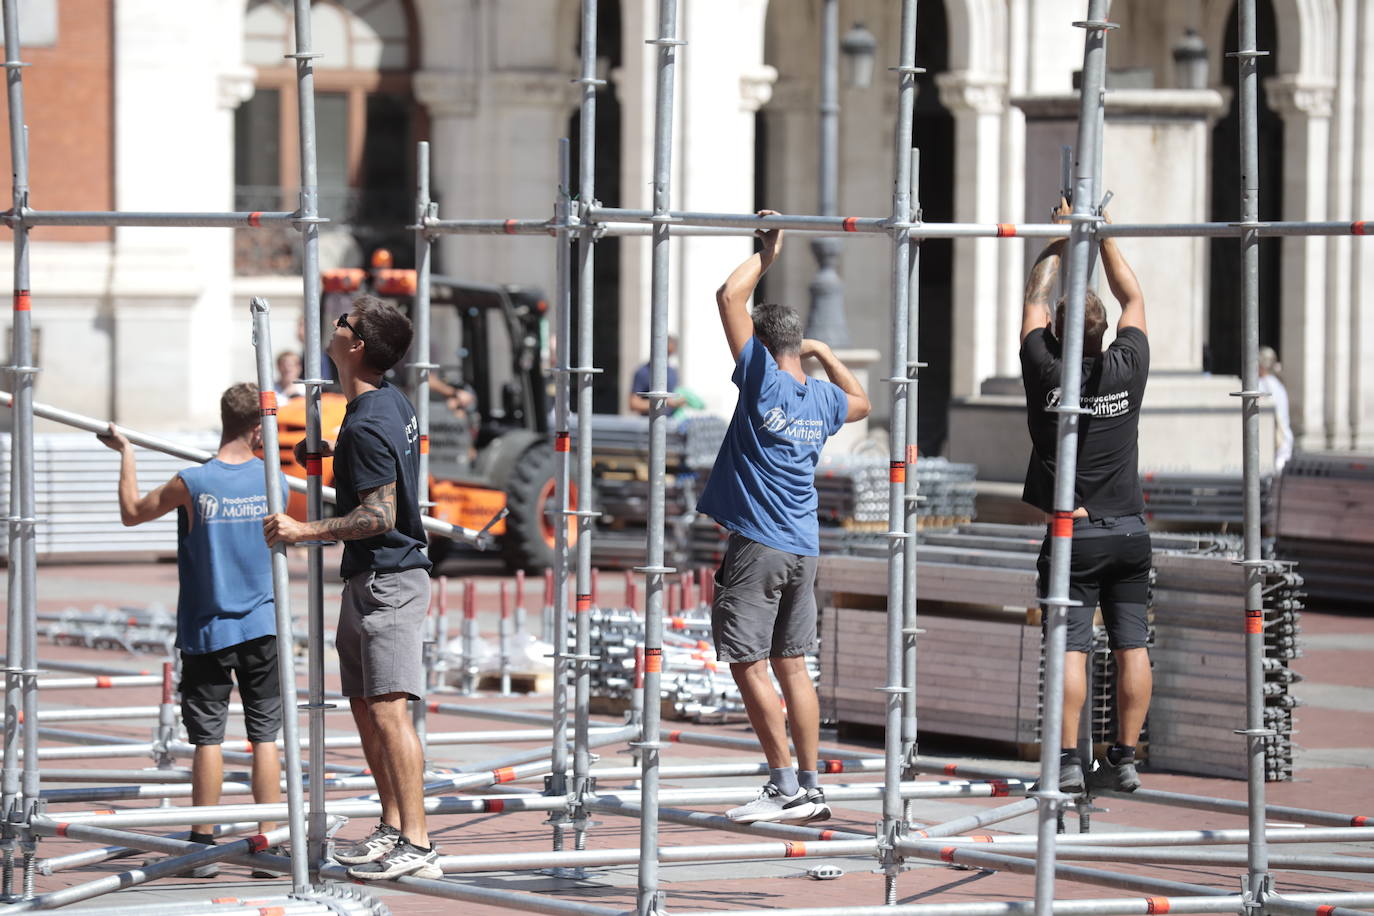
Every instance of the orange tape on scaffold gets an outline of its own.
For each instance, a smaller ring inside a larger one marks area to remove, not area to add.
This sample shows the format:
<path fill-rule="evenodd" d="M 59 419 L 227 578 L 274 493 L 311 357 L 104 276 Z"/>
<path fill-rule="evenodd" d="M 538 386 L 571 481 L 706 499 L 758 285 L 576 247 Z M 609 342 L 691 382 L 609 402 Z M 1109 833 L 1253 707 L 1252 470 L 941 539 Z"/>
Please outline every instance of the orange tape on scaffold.
<path fill-rule="evenodd" d="M 508 219 L 504 221 L 503 230 L 506 234 L 516 234 L 516 226 L 518 221 L 515 219 Z"/>
<path fill-rule="evenodd" d="M 1073 529 L 1073 513 L 1070 511 L 1055 511 L 1052 526 L 1052 536 L 1056 538 L 1071 538 Z"/>
<path fill-rule="evenodd" d="M 1147 913 L 1152 914 L 1166 914 L 1170 912 L 1171 905 L 1168 897 L 1151 897 L 1146 899 Z"/>
<path fill-rule="evenodd" d="M 658 673 L 662 671 L 662 648 L 645 648 L 645 664 L 644 671 L 647 673 Z"/>
<path fill-rule="evenodd" d="M 570 451 L 570 432 L 566 431 L 559 431 L 555 433 L 554 451 L 565 453 Z"/>
<path fill-rule="evenodd" d="M 895 483 L 904 483 L 906 479 L 906 462 L 894 461 L 890 463 L 890 482 Z"/>
<path fill-rule="evenodd" d="M 997 237 L 1015 237 L 1017 233 L 1016 225 L 1012 224 L 999 223 L 997 226 Z"/>
<path fill-rule="evenodd" d="M 111 688 L 113 685 L 110 676 L 97 676 L 95 686 L 98 688 Z"/>
<path fill-rule="evenodd" d="M 260 391 L 259 397 L 260 403 L 260 411 L 263 416 L 275 416 L 277 413 L 277 403 L 276 392 L 271 390 Z"/>
<path fill-rule="evenodd" d="M 957 765 L 953 764 L 948 764 L 943 768 L 944 775 L 951 776 L 957 776 Z"/>
<path fill-rule="evenodd" d="M 251 227 L 260 227 L 261 223 L 262 211 L 254 211 L 249 214 L 248 222 Z"/>
<path fill-rule="evenodd" d="M 493 781 L 498 784 L 515 781 L 517 777 L 513 767 L 504 767 L 492 771 Z"/>
<path fill-rule="evenodd" d="M 832 829 L 821 830 L 819 837 L 823 841 L 827 841 L 835 838 L 835 831 Z"/>
<path fill-rule="evenodd" d="M 592 606 L 592 596 L 588 593 L 586 594 L 577 594 L 575 601 L 575 613 L 585 613 L 590 611 Z"/>
<path fill-rule="evenodd" d="M 249 851 L 254 852 L 258 852 L 267 849 L 270 844 L 267 837 L 261 833 L 248 838 Z"/>
<path fill-rule="evenodd" d="M 1354 816 L 1351 820 L 1351 827 L 1362 827 L 1370 825 L 1370 818 L 1366 816 Z"/>
<path fill-rule="evenodd" d="M 485 813 L 501 813 L 504 809 L 506 804 L 504 800 L 496 799 L 484 799 L 483 808 Z"/>
<path fill-rule="evenodd" d="M 842 760 L 834 759 L 824 760 L 819 762 L 820 772 L 828 774 L 836 774 L 844 772 L 844 764 Z"/>
<path fill-rule="evenodd" d="M 847 232 L 857 232 L 857 223 L 858 217 L 846 217 L 842 223 L 843 230 Z"/>
<path fill-rule="evenodd" d="M 322 475 L 322 453 L 306 453 L 306 470 L 307 476 L 318 477 Z"/>
<path fill-rule="evenodd" d="M 1007 782 L 1001 779 L 993 779 L 988 782 L 991 790 L 991 797 L 1007 797 L 1010 793 L 1010 788 Z"/>
<path fill-rule="evenodd" d="M 669 732 L 666 740 L 671 743 L 679 742 L 683 733 L 682 730 L 674 730 Z"/>
<path fill-rule="evenodd" d="M 22 311 L 31 311 L 31 298 L 29 290 L 20 290 L 15 292 L 13 299 L 13 310 L 17 312 Z"/>
<path fill-rule="evenodd" d="M 430 439 L 428 435 L 421 435 L 419 438 L 419 451 L 421 455 L 428 455 L 430 451 Z"/>
<path fill-rule="evenodd" d="M 1334 913 L 1336 909 L 1336 905 L 1321 905 L 1316 910 L 1316 916 L 1330 916 L 1330 914 Z"/>
<path fill-rule="evenodd" d="M 807 855 L 805 842 L 785 842 L 785 858 L 804 857 Z"/>
<path fill-rule="evenodd" d="M 1263 610 L 1246 610 L 1246 630 L 1247 634 L 1259 634 L 1263 632 Z"/>
<path fill-rule="evenodd" d="M 1368 234 L 1366 221 L 1358 221 L 1351 224 L 1351 233 L 1354 235 L 1358 235 L 1363 236 Z"/>
<path fill-rule="evenodd" d="M 917 445 L 912 444 L 907 446 L 906 451 L 906 460 L 908 465 L 914 465 L 917 463 L 919 456 L 919 449 Z"/>
<path fill-rule="evenodd" d="M 941 860 L 949 864 L 953 864 L 957 847 L 948 846 L 941 849 L 940 855 Z"/>

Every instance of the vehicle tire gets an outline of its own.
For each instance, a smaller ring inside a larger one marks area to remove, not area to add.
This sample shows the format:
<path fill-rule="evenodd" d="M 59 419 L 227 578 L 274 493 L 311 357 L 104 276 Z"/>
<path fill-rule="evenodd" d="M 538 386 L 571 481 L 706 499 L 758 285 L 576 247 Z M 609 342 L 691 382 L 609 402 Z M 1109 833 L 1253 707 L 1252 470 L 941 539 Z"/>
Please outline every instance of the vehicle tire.
<path fill-rule="evenodd" d="M 553 564 L 553 546 L 556 518 L 550 511 L 556 504 L 554 499 L 558 456 L 544 442 L 525 450 L 519 457 L 506 485 L 508 514 L 505 520 L 505 533 L 502 539 L 502 556 L 510 570 L 522 569 L 528 572 L 541 572 Z M 576 506 L 575 489 L 571 503 Z"/>

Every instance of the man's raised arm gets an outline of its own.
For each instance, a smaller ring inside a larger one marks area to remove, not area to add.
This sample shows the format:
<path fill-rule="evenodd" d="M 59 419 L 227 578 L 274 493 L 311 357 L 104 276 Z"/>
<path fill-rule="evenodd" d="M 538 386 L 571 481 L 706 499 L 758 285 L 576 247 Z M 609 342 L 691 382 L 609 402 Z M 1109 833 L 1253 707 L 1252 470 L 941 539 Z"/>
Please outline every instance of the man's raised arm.
<path fill-rule="evenodd" d="M 1033 330 L 1048 327 L 1052 321 L 1055 288 L 1067 240 L 1057 239 L 1047 245 L 1039 255 L 1028 277 L 1024 293 L 1022 325 L 1019 339 L 1023 342 Z M 1062 221 L 1071 211 L 1067 201 L 1062 198 L 1053 218 L 1056 223 Z"/>
<path fill-rule="evenodd" d="M 748 308 L 748 303 L 759 281 L 782 250 L 783 232 L 780 228 L 767 231 L 756 231 L 756 235 L 762 242 L 761 250 L 751 255 L 734 270 L 718 290 L 716 296 L 721 320 L 733 359 L 737 361 L 744 346 L 753 335 L 753 323 Z M 776 211 L 760 210 L 760 216 L 777 215 Z"/>
<path fill-rule="evenodd" d="M 1120 250 L 1115 238 L 1107 237 L 1102 239 L 1100 247 L 1101 261 L 1111 292 L 1121 306 L 1122 313 L 1117 326 L 1118 333 L 1129 327 L 1137 328 L 1143 333 L 1147 333 L 1144 296 L 1136 277 Z"/>

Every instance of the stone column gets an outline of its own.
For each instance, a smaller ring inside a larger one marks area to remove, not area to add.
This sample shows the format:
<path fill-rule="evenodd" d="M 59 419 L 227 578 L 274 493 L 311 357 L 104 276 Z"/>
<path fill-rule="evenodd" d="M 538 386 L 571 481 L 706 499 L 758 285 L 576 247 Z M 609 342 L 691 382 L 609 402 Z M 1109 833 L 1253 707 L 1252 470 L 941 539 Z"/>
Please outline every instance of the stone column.
<path fill-rule="evenodd" d="M 954 215 L 956 222 L 1002 222 L 1001 165 L 1002 118 L 1006 109 L 1006 80 L 1000 75 L 955 71 L 936 76 L 942 105 L 954 116 L 956 157 Z M 1000 331 L 1008 305 L 1002 301 L 999 248 L 1008 243 L 994 239 L 961 239 L 954 242 L 953 291 L 953 330 L 951 396 L 957 398 L 975 395 L 982 380 L 996 374 L 1006 341 Z"/>
<path fill-rule="evenodd" d="M 1296 449 L 1325 448 L 1331 445 L 1327 406 L 1328 317 L 1326 313 L 1329 239 L 1319 237 L 1289 237 L 1282 240 L 1282 352 Z M 1292 74 L 1269 79 L 1265 86 L 1270 103 L 1284 120 L 1284 144 L 1283 217 L 1288 220 L 1325 220 L 1328 216 L 1327 173 L 1334 88 L 1330 83 L 1310 81 Z"/>

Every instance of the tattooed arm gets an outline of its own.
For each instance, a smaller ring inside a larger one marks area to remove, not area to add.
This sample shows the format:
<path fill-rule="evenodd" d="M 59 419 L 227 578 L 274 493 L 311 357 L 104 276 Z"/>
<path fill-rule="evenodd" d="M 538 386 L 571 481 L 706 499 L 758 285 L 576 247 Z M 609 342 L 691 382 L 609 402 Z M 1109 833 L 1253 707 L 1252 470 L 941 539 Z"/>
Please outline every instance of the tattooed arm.
<path fill-rule="evenodd" d="M 301 523 L 284 514 L 271 515 L 263 520 L 264 535 L 269 547 L 279 543 L 292 544 L 310 540 L 357 540 L 380 535 L 394 528 L 396 516 L 396 486 L 394 482 L 371 489 L 359 491 L 360 504 L 345 516 Z"/>
<path fill-rule="evenodd" d="M 1054 292 L 1066 245 L 1066 239 L 1056 239 L 1044 248 L 1033 266 L 1026 284 L 1023 302 L 1023 317 L 1020 338 L 1022 342 L 1033 330 L 1047 327 L 1051 324 L 1054 305 Z M 1062 222 L 1072 212 L 1067 202 L 1062 197 L 1053 217 L 1054 222 Z"/>

